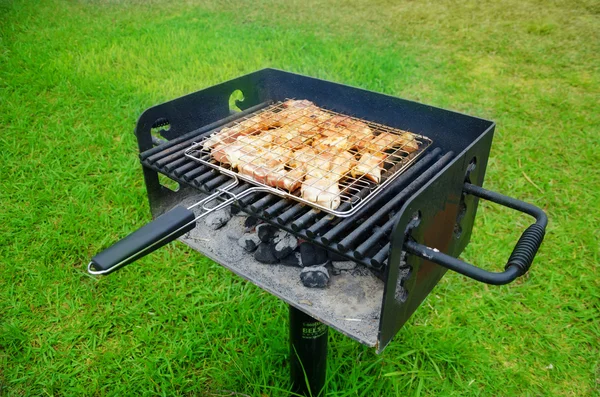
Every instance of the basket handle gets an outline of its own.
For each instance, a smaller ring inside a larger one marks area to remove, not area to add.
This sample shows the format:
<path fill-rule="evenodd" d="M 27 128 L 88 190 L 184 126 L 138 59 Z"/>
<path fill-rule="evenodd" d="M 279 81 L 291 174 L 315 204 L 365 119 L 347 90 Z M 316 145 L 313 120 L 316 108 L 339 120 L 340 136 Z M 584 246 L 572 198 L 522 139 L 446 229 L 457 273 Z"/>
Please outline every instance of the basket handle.
<path fill-rule="evenodd" d="M 504 272 L 490 272 L 443 253 L 437 250 L 411 240 L 405 242 L 404 247 L 407 252 L 427 260 L 481 282 L 494 285 L 502 285 L 510 283 L 528 271 L 543 240 L 548 220 L 544 211 L 533 205 L 469 183 L 465 183 L 463 190 L 468 194 L 491 201 L 534 217 L 536 221 L 523 232 L 506 264 Z"/>
<path fill-rule="evenodd" d="M 181 206 L 177 206 L 127 236 L 93 257 L 88 265 L 88 273 L 95 275 L 104 275 L 109 274 L 135 261 L 180 237 L 190 230 L 194 229 L 198 220 L 217 210 L 224 208 L 248 194 L 258 189 L 249 189 L 237 195 L 229 191 L 239 183 L 236 178 L 232 183 L 224 188 L 217 189 L 217 191 L 187 208 Z M 224 195 L 229 196 L 225 200 L 211 207 L 207 205 Z M 197 216 L 191 209 L 199 206 L 203 212 Z"/>

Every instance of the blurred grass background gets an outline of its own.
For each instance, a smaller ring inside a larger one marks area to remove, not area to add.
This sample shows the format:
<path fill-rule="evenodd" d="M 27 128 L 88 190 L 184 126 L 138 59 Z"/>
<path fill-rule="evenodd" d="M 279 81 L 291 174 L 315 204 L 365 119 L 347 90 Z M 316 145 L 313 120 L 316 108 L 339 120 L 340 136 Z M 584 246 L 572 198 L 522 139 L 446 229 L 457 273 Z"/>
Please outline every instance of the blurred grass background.
<path fill-rule="evenodd" d="M 449 273 L 381 356 L 332 331 L 328 381 L 331 396 L 452 395 L 520 396 L 541 395 L 587 396 L 600 394 L 599 190 L 600 4 L 596 1 L 425 1 L 421 2 L 249 1 L 47 1 L 33 2 L 0 0 L 0 231 L 0 395 L 220 395 L 229 390 L 253 396 L 284 395 L 288 385 L 287 308 L 281 302 L 178 243 L 162 249 L 109 278 L 93 279 L 83 269 L 92 255 L 150 219 L 132 131 L 138 115 L 149 106 L 264 67 L 279 68 L 453 109 L 493 120 L 498 124 L 484 186 L 534 203 L 548 211 L 550 223 L 546 239 L 529 275 L 506 287 L 489 287 Z M 527 219 L 485 202 L 480 208 L 473 238 L 463 257 L 492 269 L 502 266 Z"/>

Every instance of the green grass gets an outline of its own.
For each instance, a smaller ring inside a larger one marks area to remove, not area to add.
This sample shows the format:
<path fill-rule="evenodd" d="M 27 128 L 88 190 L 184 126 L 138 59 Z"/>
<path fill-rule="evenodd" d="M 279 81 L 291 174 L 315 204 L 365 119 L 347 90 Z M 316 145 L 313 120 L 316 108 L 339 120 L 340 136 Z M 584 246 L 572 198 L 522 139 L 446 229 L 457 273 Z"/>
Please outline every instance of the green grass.
<path fill-rule="evenodd" d="M 596 0 L 562 1 L 369 2 L 254 2 L 122 1 L 29 2 L 0 0 L 0 297 L 0 395 L 222 395 L 228 390 L 255 396 L 284 395 L 288 385 L 286 305 L 177 242 L 110 277 L 94 279 L 83 269 L 91 255 L 150 219 L 132 130 L 138 115 L 149 106 L 266 66 L 280 68 L 454 109 L 494 120 L 498 123 L 485 186 L 534 203 L 548 211 L 550 222 L 546 239 L 529 275 L 506 287 L 489 287 L 449 273 L 381 356 L 333 331 L 329 359 L 329 389 L 332 396 L 422 395 L 583 396 L 600 394 L 600 285 L 598 272 L 600 187 L 600 7 Z M 497 206 L 482 204 L 479 211 L 474 235 L 463 257 L 489 268 L 501 268 L 527 220 Z"/>

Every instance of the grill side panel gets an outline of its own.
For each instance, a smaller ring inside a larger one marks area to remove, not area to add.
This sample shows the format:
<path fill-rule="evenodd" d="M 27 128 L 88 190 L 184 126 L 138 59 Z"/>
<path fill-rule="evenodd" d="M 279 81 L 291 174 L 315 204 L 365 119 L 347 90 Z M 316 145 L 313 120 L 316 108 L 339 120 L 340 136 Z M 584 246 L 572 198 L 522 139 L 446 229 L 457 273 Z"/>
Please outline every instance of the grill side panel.
<path fill-rule="evenodd" d="M 445 273 L 446 269 L 436 264 L 405 253 L 403 247 L 405 239 L 409 238 L 457 258 L 468 244 L 477 210 L 478 200 L 463 200 L 462 188 L 473 158 L 477 159 L 476 169 L 470 171 L 470 180 L 474 183 L 482 184 L 493 137 L 493 124 L 487 131 L 456 159 L 418 191 L 405 203 L 391 237 L 391 250 L 384 278 L 385 285 L 379 333 L 378 352 L 382 351 L 432 290 Z M 462 211 L 465 205 L 467 211 Z M 417 214 L 418 220 L 414 221 Z"/>

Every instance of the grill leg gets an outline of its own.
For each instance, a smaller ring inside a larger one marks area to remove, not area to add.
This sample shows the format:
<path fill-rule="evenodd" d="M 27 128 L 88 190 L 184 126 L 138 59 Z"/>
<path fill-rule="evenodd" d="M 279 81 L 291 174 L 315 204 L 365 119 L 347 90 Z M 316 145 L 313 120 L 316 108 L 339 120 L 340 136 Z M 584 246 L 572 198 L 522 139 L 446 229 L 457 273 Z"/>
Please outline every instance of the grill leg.
<path fill-rule="evenodd" d="M 290 364 L 292 387 L 292 392 L 296 393 L 303 396 L 309 396 L 316 397 L 325 395 L 324 387 L 326 378 L 328 333 L 328 327 L 310 316 L 292 306 L 289 306 L 290 330 Z"/>

